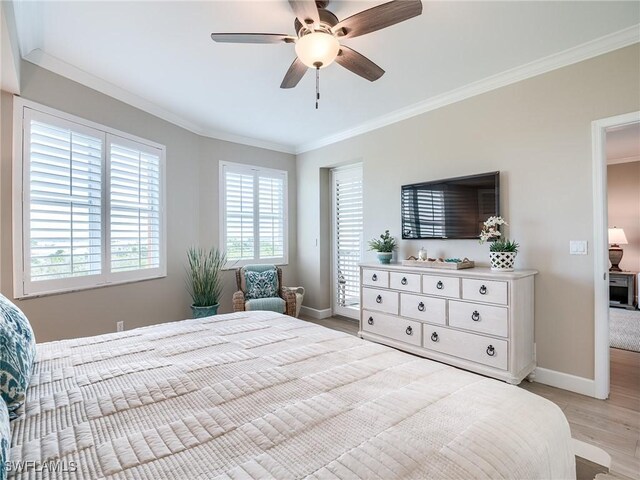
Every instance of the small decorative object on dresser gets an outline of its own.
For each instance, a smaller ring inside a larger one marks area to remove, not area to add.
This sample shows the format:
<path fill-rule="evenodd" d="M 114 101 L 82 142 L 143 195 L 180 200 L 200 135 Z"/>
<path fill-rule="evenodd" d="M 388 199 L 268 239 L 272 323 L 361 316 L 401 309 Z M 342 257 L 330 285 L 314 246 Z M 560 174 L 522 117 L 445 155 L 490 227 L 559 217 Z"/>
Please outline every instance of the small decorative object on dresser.
<path fill-rule="evenodd" d="M 378 252 L 378 259 L 381 264 L 390 264 L 392 258 L 393 252 L 397 247 L 395 238 L 390 235 L 389 230 L 386 230 L 379 238 L 373 239 L 369 241 L 369 249 Z"/>
<path fill-rule="evenodd" d="M 361 264 L 361 318 L 359 335 L 363 338 L 515 384 L 519 383 L 535 370 L 534 334 L 534 270 L 517 270 L 513 272 L 494 272 L 487 268 L 477 268 L 466 270 L 445 270 L 426 273 L 416 267 L 379 264 Z"/>
<path fill-rule="evenodd" d="M 490 254 L 491 270 L 507 272 L 513 271 L 516 256 L 517 256 L 519 245 L 514 241 L 502 238 L 502 234 L 499 230 L 500 226 L 508 226 L 508 224 L 501 216 L 491 216 L 483 223 L 483 228 L 480 234 L 480 243 L 487 241 L 492 242 L 490 246 Z"/>
<path fill-rule="evenodd" d="M 199 318 L 216 315 L 219 305 L 219 299 L 222 293 L 223 288 L 222 279 L 222 269 L 226 262 L 226 254 L 214 247 L 207 251 L 202 248 L 190 247 L 187 252 L 188 261 L 189 267 L 187 271 L 187 288 L 192 299 L 192 303 L 191 307 L 194 318 Z"/>

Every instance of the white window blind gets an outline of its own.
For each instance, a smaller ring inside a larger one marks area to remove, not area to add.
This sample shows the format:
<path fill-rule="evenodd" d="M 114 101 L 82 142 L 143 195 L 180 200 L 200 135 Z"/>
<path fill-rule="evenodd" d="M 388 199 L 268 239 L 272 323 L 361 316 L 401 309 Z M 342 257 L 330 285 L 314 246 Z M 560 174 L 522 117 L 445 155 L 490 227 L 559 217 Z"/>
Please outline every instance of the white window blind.
<path fill-rule="evenodd" d="M 110 254 L 111 272 L 118 272 L 156 268 L 160 267 L 160 245 L 161 241 L 160 220 L 160 155 L 131 142 L 126 142 L 122 139 L 111 140 L 109 147 L 110 155 Z"/>
<path fill-rule="evenodd" d="M 220 201 L 223 224 L 221 230 L 221 243 L 226 250 L 229 264 L 234 266 L 252 263 L 269 263 L 280 264 L 287 263 L 287 221 L 286 217 L 287 187 L 287 173 L 281 171 L 221 162 L 221 197 Z"/>
<path fill-rule="evenodd" d="M 164 147 L 144 142 L 127 135 L 42 106 L 38 110 L 32 102 L 16 100 L 16 112 L 24 127 L 19 131 L 21 150 L 16 151 L 14 171 L 16 185 L 22 185 L 21 201 L 14 202 L 14 212 L 20 228 L 13 230 L 18 239 L 14 243 L 14 295 L 18 298 L 158 277 L 166 274 L 164 235 L 164 216 L 162 207 Z"/>
<path fill-rule="evenodd" d="M 360 289 L 359 266 L 363 245 L 363 192 L 362 167 L 360 165 L 332 170 L 333 183 L 334 241 L 334 273 L 336 277 L 334 281 L 335 299 L 334 308 L 339 313 L 349 315 L 348 308 L 359 306 Z"/>
<path fill-rule="evenodd" d="M 50 125 L 33 119 L 29 125 L 29 183 L 28 188 L 30 253 L 28 266 L 31 281 L 52 280 L 99 274 L 101 270 L 102 232 L 101 211 L 102 183 L 102 155 L 103 143 L 98 132 L 87 132 L 67 125 Z"/>

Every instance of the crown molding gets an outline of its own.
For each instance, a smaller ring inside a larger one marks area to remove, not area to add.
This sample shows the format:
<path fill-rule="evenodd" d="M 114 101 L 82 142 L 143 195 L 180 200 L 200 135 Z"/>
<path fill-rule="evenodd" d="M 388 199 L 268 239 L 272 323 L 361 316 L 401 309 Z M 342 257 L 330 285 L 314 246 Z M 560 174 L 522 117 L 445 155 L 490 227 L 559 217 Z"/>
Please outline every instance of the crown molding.
<path fill-rule="evenodd" d="M 154 103 L 72 65 L 39 49 L 35 49 L 23 56 L 24 60 L 104 94 L 128 104 L 198 135 L 234 143 L 292 154 L 296 154 L 294 146 L 281 144 L 243 136 L 221 131 L 204 128 L 180 116 L 168 111 Z"/>
<path fill-rule="evenodd" d="M 640 155 L 636 155 L 632 156 L 616 158 L 612 158 L 607 160 L 607 165 L 614 165 L 628 163 L 635 162 L 639 162 L 640 160 Z"/>
<path fill-rule="evenodd" d="M 530 78 L 604 54 L 631 45 L 640 42 L 640 23 L 633 26 L 523 65 L 483 79 L 439 95 L 370 120 L 355 127 L 314 141 L 298 145 L 295 153 L 299 154 L 313 150 L 357 136 L 454 103 Z"/>

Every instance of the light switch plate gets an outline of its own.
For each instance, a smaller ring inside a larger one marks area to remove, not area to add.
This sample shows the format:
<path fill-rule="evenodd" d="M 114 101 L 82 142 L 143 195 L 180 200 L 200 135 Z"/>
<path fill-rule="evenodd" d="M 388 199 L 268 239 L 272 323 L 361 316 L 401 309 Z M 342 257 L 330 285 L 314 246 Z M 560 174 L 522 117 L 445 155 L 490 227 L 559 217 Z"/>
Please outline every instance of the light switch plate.
<path fill-rule="evenodd" d="M 570 254 L 573 255 L 587 255 L 588 253 L 588 242 L 586 241 L 576 241 L 572 240 L 571 242 L 570 240 Z"/>

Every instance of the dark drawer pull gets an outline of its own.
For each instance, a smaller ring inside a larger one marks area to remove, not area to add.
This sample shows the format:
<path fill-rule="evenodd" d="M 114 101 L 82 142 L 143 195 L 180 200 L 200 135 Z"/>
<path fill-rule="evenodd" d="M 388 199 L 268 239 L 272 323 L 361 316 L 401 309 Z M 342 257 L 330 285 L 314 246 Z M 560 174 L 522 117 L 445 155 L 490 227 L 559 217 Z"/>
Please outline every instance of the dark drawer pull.
<path fill-rule="evenodd" d="M 382 299 L 381 295 L 379 295 L 376 297 L 376 301 L 378 304 L 382 303 Z"/>
<path fill-rule="evenodd" d="M 436 288 L 440 290 L 442 290 L 444 287 L 444 285 L 442 281 L 438 281 L 436 285 Z"/>
<path fill-rule="evenodd" d="M 408 326 L 405 331 L 408 336 L 412 335 L 413 331 L 411 326 Z"/>
<path fill-rule="evenodd" d="M 423 302 L 420 302 L 418 305 L 418 309 L 420 312 L 424 312 L 425 310 L 425 306 Z"/>
<path fill-rule="evenodd" d="M 368 322 L 369 325 L 373 325 L 374 323 L 374 321 L 372 317 L 369 317 Z"/>
<path fill-rule="evenodd" d="M 433 332 L 431 335 L 431 339 L 433 342 L 437 342 L 439 338 L 438 339 L 438 335 L 437 332 Z"/>
<path fill-rule="evenodd" d="M 401 281 L 402 286 L 403 285 L 407 285 L 408 282 L 406 277 L 403 277 Z"/>
<path fill-rule="evenodd" d="M 373 282 L 377 281 L 378 277 L 377 278 L 377 274 L 373 274 L 372 277 L 372 281 L 375 281 Z"/>
<path fill-rule="evenodd" d="M 480 320 L 480 315 L 478 311 L 474 311 L 471 316 L 472 320 L 477 322 L 478 321 Z"/>
<path fill-rule="evenodd" d="M 484 285 L 482 285 L 479 290 L 479 292 L 481 295 L 485 295 L 487 292 L 487 287 Z"/>
<path fill-rule="evenodd" d="M 486 350 L 487 355 L 491 356 L 491 357 L 495 356 L 495 348 L 492 346 L 494 345 L 489 345 Z"/>

